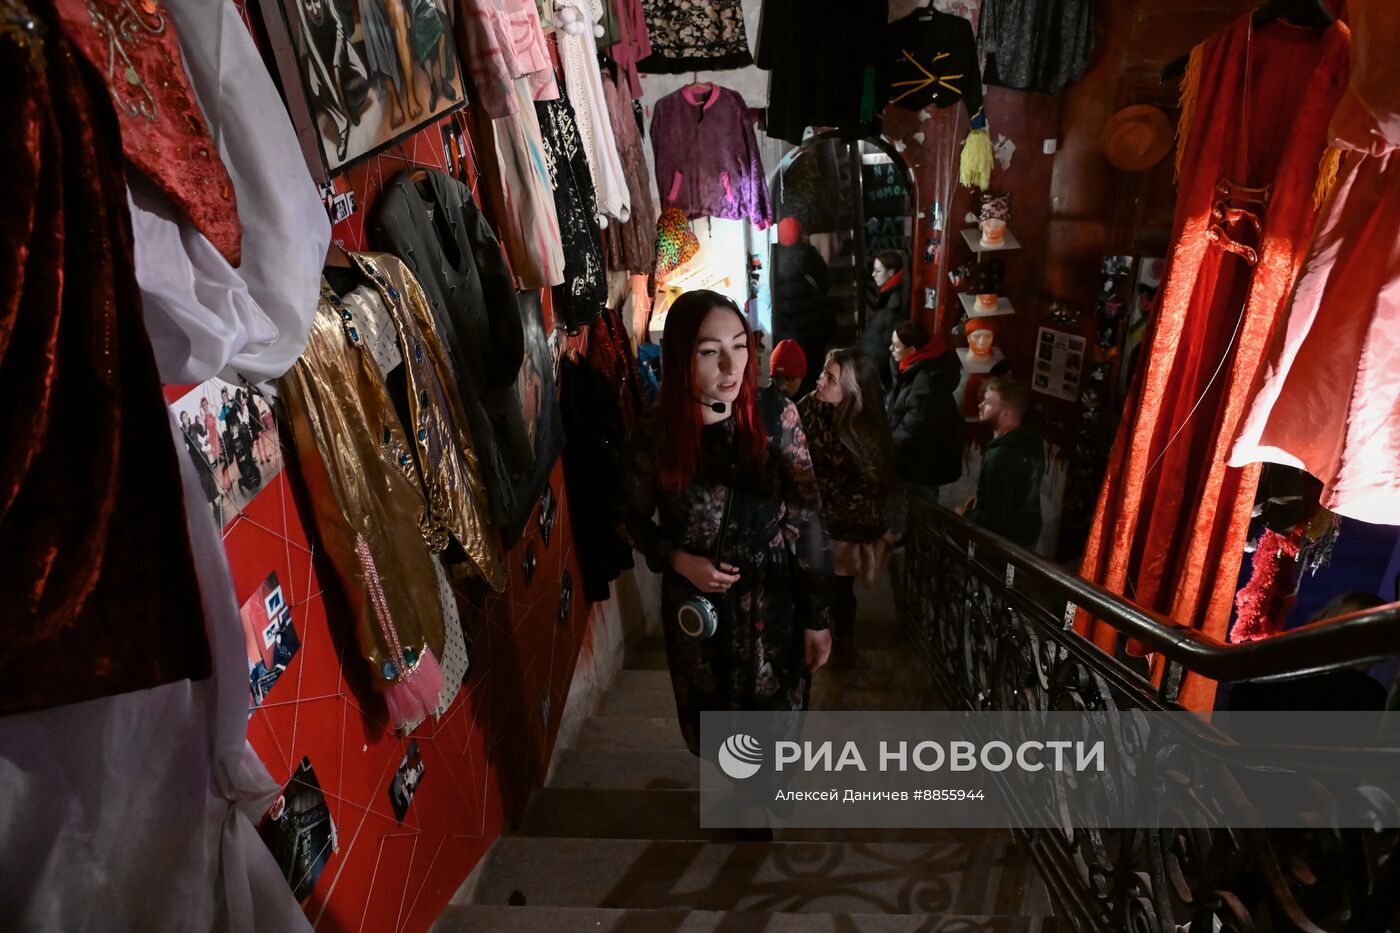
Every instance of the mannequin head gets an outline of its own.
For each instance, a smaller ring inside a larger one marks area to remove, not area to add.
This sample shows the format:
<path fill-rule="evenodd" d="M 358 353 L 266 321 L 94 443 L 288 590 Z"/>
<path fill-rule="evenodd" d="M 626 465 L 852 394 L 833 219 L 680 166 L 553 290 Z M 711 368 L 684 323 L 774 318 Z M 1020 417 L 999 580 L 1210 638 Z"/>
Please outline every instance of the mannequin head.
<path fill-rule="evenodd" d="M 1006 228 L 1010 218 L 1010 195 L 986 192 L 982 194 L 979 212 L 979 225 L 981 232 L 981 242 L 984 247 L 998 246 L 1004 243 Z"/>
<path fill-rule="evenodd" d="M 984 320 L 975 320 L 967 325 L 965 334 L 972 359 L 981 361 L 990 360 L 996 332 L 995 326 L 992 322 Z"/>

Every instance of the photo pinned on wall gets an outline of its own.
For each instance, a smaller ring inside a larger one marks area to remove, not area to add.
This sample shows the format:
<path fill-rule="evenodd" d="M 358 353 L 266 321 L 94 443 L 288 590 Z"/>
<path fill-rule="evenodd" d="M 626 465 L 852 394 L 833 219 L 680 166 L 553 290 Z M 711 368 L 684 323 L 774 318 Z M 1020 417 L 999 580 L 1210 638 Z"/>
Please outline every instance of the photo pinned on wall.
<path fill-rule="evenodd" d="M 261 705 L 269 692 L 288 667 L 301 646 L 299 636 L 294 627 L 291 610 L 275 571 L 269 573 L 258 588 L 240 608 L 240 616 L 243 624 L 249 669 L 250 695 L 249 716 Z"/>
<path fill-rule="evenodd" d="M 565 334 L 561 329 L 555 328 L 549 335 L 547 343 L 555 385 L 559 385 L 560 379 L 560 369 L 562 360 L 565 353 Z"/>
<path fill-rule="evenodd" d="M 544 546 L 548 548 L 555 523 L 557 508 L 556 501 L 551 485 L 546 485 L 545 490 L 541 497 L 538 522 L 541 536 Z"/>
<path fill-rule="evenodd" d="M 537 560 L 533 543 L 529 543 L 526 547 L 522 560 L 522 572 L 526 587 L 530 587 L 537 565 Z"/>
<path fill-rule="evenodd" d="M 235 518 L 282 469 L 284 464 L 277 424 L 270 400 L 258 388 L 240 377 L 237 385 L 215 378 L 197 386 L 170 406 L 181 428 L 187 453 L 193 463 L 216 523 L 221 529 Z"/>
<path fill-rule="evenodd" d="M 1035 375 L 1032 380 L 1032 388 L 1036 391 L 1061 399 L 1074 400 L 1078 397 L 1086 342 L 1085 338 L 1074 334 L 1049 328 L 1040 327 L 1038 337 L 1038 346 Z"/>
<path fill-rule="evenodd" d="M 297 900 L 304 901 L 309 896 L 332 855 L 338 852 L 337 832 L 327 803 L 309 759 L 304 757 L 274 803 L 260 829 L 260 835 L 274 857 Z"/>
<path fill-rule="evenodd" d="M 569 623 L 572 609 L 573 589 L 572 577 L 566 567 L 561 574 L 558 622 L 562 627 L 567 627 Z"/>
<path fill-rule="evenodd" d="M 465 104 L 464 80 L 448 16 L 441 0 L 362 0 L 348 5 L 337 0 L 260 0 L 263 18 L 277 63 L 282 91 L 313 177 L 321 182 L 404 138 Z"/>
<path fill-rule="evenodd" d="M 414 796 L 420 784 L 425 768 L 416 739 L 410 738 L 405 754 L 389 787 L 389 795 L 396 822 L 402 823 Z"/>
<path fill-rule="evenodd" d="M 444 170 L 454 177 L 461 178 L 461 171 L 460 132 L 454 122 L 449 121 L 440 126 L 444 156 Z"/>

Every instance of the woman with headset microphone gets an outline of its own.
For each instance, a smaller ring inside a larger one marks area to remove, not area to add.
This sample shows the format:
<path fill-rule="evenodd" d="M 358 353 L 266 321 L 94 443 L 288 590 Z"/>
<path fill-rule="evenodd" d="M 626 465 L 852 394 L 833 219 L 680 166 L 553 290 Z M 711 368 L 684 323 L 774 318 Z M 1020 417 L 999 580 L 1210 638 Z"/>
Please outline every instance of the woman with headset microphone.
<path fill-rule="evenodd" d="M 758 392 L 756 354 L 750 356 L 753 335 L 745 316 L 732 300 L 711 290 L 684 293 L 670 308 L 662 339 L 662 381 L 657 405 L 634 433 L 619 505 L 619 530 L 657 572 L 662 573 L 662 627 L 681 727 L 689 749 L 698 756 L 701 710 L 800 711 L 807 706 L 811 673 L 824 664 L 831 649 L 829 595 L 831 558 L 807 442 L 796 407 L 781 392 Z"/>

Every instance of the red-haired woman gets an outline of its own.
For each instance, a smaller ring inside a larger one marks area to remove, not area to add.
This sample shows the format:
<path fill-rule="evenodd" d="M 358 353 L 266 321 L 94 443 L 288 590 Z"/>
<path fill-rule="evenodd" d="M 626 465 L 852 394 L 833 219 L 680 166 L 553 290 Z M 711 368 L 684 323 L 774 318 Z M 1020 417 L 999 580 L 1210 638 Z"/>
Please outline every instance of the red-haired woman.
<path fill-rule="evenodd" d="M 690 750 L 699 755 L 699 713 L 703 710 L 798 711 L 806 706 L 811 673 L 825 663 L 830 647 L 828 595 L 831 561 L 810 455 L 796 407 L 782 393 L 757 391 L 757 360 L 748 353 L 754 336 L 739 306 L 722 294 L 701 290 L 682 294 L 669 309 L 662 341 L 662 382 L 657 407 L 638 425 L 623 489 L 619 530 L 663 577 L 662 623 L 681 727 Z M 708 598 L 719 612 L 718 630 L 706 640 L 687 637 L 676 622 L 678 608 L 697 593 Z M 712 562 L 727 493 L 733 496 L 719 566 Z"/>

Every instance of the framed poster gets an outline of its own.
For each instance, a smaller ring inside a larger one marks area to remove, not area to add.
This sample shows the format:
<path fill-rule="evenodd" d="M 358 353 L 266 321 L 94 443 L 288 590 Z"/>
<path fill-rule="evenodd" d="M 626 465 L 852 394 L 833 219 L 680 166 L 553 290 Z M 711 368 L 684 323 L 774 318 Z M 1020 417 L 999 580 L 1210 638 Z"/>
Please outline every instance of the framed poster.
<path fill-rule="evenodd" d="M 1071 401 L 1077 399 L 1081 375 L 1084 365 L 1086 342 L 1084 338 L 1077 335 L 1044 327 L 1039 328 L 1031 385 L 1034 390 L 1054 397 Z"/>
<path fill-rule="evenodd" d="M 313 177 L 320 183 L 465 104 L 464 80 L 448 19 L 441 0 L 261 0 L 263 17 L 278 66 L 283 94 Z"/>
<path fill-rule="evenodd" d="M 518 293 L 517 301 L 523 327 L 525 355 L 516 382 L 515 390 L 533 457 L 530 467 L 512 479 L 516 512 L 502 531 L 507 545 L 512 546 L 520 540 L 548 484 L 550 474 L 562 451 L 564 439 L 549 342 L 545 330 L 538 289 Z"/>

